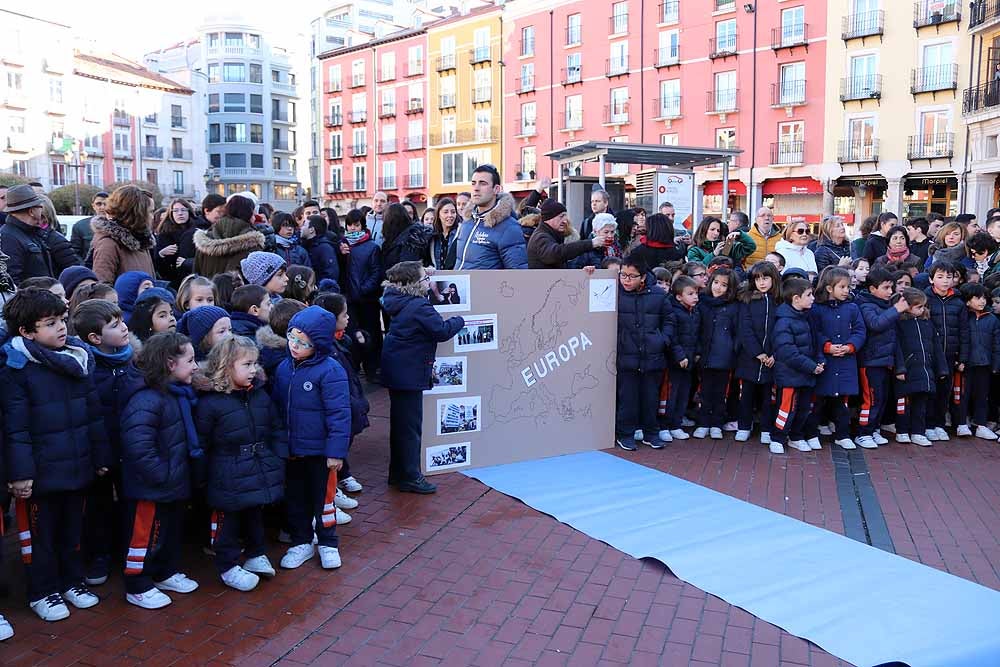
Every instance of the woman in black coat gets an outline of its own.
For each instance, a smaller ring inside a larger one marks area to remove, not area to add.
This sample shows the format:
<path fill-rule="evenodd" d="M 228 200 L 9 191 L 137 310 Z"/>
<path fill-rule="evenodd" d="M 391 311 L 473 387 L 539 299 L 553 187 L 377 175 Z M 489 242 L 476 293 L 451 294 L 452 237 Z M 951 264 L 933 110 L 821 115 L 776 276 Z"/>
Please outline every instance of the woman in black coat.
<path fill-rule="evenodd" d="M 194 245 L 193 237 L 198 228 L 195 224 L 195 214 L 192 205 L 183 198 L 175 198 L 170 203 L 157 235 L 154 257 L 158 274 L 163 278 L 169 280 L 172 287 L 176 290 L 185 277 L 193 272 L 196 249 Z"/>
<path fill-rule="evenodd" d="M 673 225 L 665 215 L 659 213 L 649 216 L 646 222 L 646 234 L 639 238 L 640 244 L 632 251 L 634 255 L 643 259 L 647 266 L 652 267 L 663 266 L 665 262 L 680 261 L 685 261 L 685 254 L 675 246 Z"/>
<path fill-rule="evenodd" d="M 407 261 L 419 261 L 425 266 L 429 265 L 429 245 L 434 231 L 419 222 L 412 222 L 405 208 L 399 204 L 391 204 L 387 208 L 383 218 L 382 234 L 383 238 L 382 250 L 383 266 L 387 269 L 400 262 Z"/>

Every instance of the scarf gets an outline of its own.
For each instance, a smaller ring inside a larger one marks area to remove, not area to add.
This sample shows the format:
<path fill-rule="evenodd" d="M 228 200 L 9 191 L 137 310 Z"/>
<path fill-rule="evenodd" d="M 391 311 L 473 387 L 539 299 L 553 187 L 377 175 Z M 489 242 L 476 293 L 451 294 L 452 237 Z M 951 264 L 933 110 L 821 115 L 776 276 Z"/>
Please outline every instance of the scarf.
<path fill-rule="evenodd" d="M 980 261 L 975 261 L 976 269 L 982 279 L 990 269 L 990 263 L 988 257 L 986 260 Z"/>
<path fill-rule="evenodd" d="M 284 248 L 289 248 L 295 245 L 296 241 L 297 240 L 295 236 L 288 238 L 286 238 L 276 234 L 274 238 L 276 245 L 280 246 Z"/>
<path fill-rule="evenodd" d="M 667 243 L 659 241 L 652 240 L 643 235 L 639 237 L 640 244 L 645 245 L 652 248 L 669 249 L 673 249 L 675 247 L 673 243 Z"/>
<path fill-rule="evenodd" d="M 908 247 L 904 247 L 901 251 L 894 251 L 888 248 L 887 249 L 886 254 L 889 264 L 906 260 L 911 254 Z"/>
<path fill-rule="evenodd" d="M 197 404 L 197 400 L 194 389 L 189 385 L 183 385 L 172 382 L 167 388 L 169 393 L 176 397 L 183 421 L 189 457 L 193 459 L 203 458 L 204 452 L 201 446 L 192 416 L 192 408 Z"/>
<path fill-rule="evenodd" d="M 339 330 L 334 333 L 334 338 L 338 341 L 342 340 L 345 336 L 346 330 Z"/>
<path fill-rule="evenodd" d="M 133 349 L 130 344 L 118 349 L 118 351 L 113 353 L 104 353 L 99 348 L 87 345 L 95 357 L 105 361 L 110 365 L 117 366 L 124 365 L 131 361 L 133 354 Z"/>
<path fill-rule="evenodd" d="M 83 345 L 78 339 L 72 338 L 67 339 L 67 344 L 62 348 L 57 350 L 43 346 L 29 339 L 18 336 L 11 341 L 11 346 L 25 356 L 28 361 L 41 364 L 61 374 L 78 379 L 82 379 L 88 376 L 89 355 Z"/>
<path fill-rule="evenodd" d="M 346 234 L 346 239 L 349 245 L 353 246 L 371 239 L 370 232 L 363 230 L 357 231 L 348 231 Z"/>

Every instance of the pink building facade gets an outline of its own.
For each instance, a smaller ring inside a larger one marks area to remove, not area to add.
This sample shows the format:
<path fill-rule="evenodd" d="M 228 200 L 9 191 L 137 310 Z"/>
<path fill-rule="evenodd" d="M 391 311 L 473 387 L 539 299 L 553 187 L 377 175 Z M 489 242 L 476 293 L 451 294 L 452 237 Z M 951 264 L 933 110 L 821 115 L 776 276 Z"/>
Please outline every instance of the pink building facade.
<path fill-rule="evenodd" d="M 745 210 L 764 204 L 773 206 L 778 219 L 819 219 L 825 197 L 819 180 L 823 146 L 826 5 L 820 0 L 761 0 L 749 3 L 722 0 L 669 0 L 642 5 L 638 0 L 616 2 L 511 2 L 505 9 L 505 113 L 517 129 L 505 135 L 506 179 L 509 190 L 526 192 L 540 176 L 555 178 L 555 165 L 543 154 L 557 148 L 592 140 L 738 148 L 744 151 L 730 172 L 730 193 L 723 197 L 720 168 L 697 170 L 696 212 L 720 214 L 724 203 L 732 210 Z M 651 166 L 639 165 L 609 165 L 608 174 L 626 175 Z M 597 176 L 596 163 L 575 166 L 573 173 Z"/>
<path fill-rule="evenodd" d="M 369 202 L 376 191 L 385 191 L 391 201 L 409 200 L 419 205 L 427 200 L 426 154 L 427 40 L 424 30 L 407 30 L 361 45 L 339 49 L 318 56 L 321 65 L 323 122 L 321 182 L 325 200 L 342 212 Z"/>

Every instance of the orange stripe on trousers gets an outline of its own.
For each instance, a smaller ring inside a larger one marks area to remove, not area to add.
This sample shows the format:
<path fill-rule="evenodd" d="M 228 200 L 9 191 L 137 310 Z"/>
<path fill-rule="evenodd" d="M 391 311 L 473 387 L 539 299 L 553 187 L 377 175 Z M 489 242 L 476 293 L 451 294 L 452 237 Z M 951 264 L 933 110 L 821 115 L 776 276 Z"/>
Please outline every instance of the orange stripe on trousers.
<path fill-rule="evenodd" d="M 329 469 L 326 491 L 324 499 L 324 510 L 322 514 L 322 522 L 324 527 L 329 528 L 336 525 L 336 510 L 334 501 L 337 489 L 337 471 L 333 469 Z"/>
<path fill-rule="evenodd" d="M 862 401 L 859 417 L 859 424 L 862 426 L 868 426 L 870 419 L 870 413 L 874 403 L 874 393 L 865 368 L 861 368 L 859 374 L 860 386 Z"/>
<path fill-rule="evenodd" d="M 795 388 L 783 388 L 782 391 L 775 421 L 775 425 L 780 431 L 784 431 L 786 425 L 791 412 L 795 393 Z"/>
<path fill-rule="evenodd" d="M 156 503 L 151 501 L 141 500 L 137 502 L 128 553 L 125 564 L 125 575 L 137 575 L 142 573 L 147 550 L 150 546 L 150 538 L 156 510 Z"/>

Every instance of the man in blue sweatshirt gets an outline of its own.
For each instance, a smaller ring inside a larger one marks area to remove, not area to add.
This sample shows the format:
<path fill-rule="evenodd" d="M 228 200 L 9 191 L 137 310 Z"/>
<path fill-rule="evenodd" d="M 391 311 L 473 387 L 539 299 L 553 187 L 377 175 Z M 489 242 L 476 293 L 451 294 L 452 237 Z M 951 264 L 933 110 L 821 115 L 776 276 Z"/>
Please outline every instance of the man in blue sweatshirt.
<path fill-rule="evenodd" d="M 528 269 L 526 244 L 521 228 L 513 214 L 515 207 L 513 197 L 502 191 L 500 174 L 493 165 L 480 165 L 472 175 L 472 195 L 473 209 L 472 218 L 461 223 L 456 241 L 456 255 L 455 270 L 500 269 Z"/>

